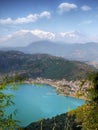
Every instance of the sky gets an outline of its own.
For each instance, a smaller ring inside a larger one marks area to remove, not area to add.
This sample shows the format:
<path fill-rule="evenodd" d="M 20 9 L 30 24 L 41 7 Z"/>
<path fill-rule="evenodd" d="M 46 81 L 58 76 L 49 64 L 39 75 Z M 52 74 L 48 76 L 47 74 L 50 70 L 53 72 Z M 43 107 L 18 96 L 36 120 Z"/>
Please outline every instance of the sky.
<path fill-rule="evenodd" d="M 55 42 L 68 43 L 77 43 L 94 42 L 98 42 L 98 0 L 0 0 L 0 46 L 25 46 L 31 43 L 32 42 L 40 40 L 50 40 Z"/>

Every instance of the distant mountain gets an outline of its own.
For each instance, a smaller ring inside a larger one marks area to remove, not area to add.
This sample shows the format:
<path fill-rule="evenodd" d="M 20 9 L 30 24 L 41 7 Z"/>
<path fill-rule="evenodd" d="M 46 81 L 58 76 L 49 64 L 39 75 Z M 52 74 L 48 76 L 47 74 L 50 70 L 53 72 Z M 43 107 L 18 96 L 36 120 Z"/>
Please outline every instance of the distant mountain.
<path fill-rule="evenodd" d="M 65 59 L 58 57 L 45 54 L 25 54 L 21 52 L 15 51 L 0 51 L 0 75 L 5 74 L 11 74 L 16 73 L 23 74 L 25 76 L 33 78 L 40 77 L 54 79 L 62 79 L 64 78 L 68 80 L 78 79 L 83 78 L 90 72 L 94 71 L 95 69 L 93 67 L 86 64 L 82 62 L 74 61 L 65 60 Z"/>
<path fill-rule="evenodd" d="M 43 54 L 48 54 L 56 56 L 59 56 L 69 59 L 81 61 L 92 61 L 90 62 L 94 61 L 98 62 L 98 43 L 95 43 L 91 42 L 93 43 L 77 44 L 66 44 L 58 42 L 58 43 L 53 42 L 49 41 L 36 41 L 38 42 L 34 42 L 25 47 L 13 48 L 4 48 L 4 50 L 16 50 L 21 51 L 25 53 L 32 54 L 38 53 Z"/>
<path fill-rule="evenodd" d="M 41 41 L 33 43 L 28 46 L 21 49 L 19 50 L 22 51 L 25 53 L 32 53 L 30 54 L 38 53 L 42 53 L 40 54 L 44 53 L 49 54 L 56 56 L 60 56 L 68 59 L 78 60 L 85 61 L 98 61 L 98 43 L 94 43 L 78 44 L 65 44 L 55 43 L 48 41 Z"/>

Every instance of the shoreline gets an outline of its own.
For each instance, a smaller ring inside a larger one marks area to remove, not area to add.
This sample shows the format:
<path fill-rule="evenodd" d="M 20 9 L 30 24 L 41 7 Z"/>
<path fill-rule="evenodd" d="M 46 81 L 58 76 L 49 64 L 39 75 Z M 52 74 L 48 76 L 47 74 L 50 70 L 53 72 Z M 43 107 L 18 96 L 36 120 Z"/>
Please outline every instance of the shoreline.
<path fill-rule="evenodd" d="M 45 79 L 41 78 L 38 78 L 34 79 L 29 79 L 23 82 L 26 83 L 31 84 L 29 83 L 34 84 L 46 84 L 51 86 L 55 88 L 58 95 L 59 94 L 64 96 L 68 96 L 80 99 L 86 100 L 87 94 L 86 89 L 87 91 L 88 85 L 88 83 L 86 83 L 86 84 L 82 86 L 82 89 L 80 85 L 81 83 L 82 82 L 78 80 L 76 81 L 68 81 L 65 79 L 59 80 Z"/>

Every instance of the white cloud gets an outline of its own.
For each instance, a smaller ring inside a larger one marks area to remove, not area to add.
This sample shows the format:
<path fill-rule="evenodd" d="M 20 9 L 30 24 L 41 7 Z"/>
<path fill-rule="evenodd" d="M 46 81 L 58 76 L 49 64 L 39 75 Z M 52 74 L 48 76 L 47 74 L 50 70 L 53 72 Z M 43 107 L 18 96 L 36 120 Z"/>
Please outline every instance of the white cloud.
<path fill-rule="evenodd" d="M 20 30 L 9 35 L 3 36 L 5 37 L 0 37 L 0 46 L 6 47 L 10 46 L 11 47 L 22 46 L 26 46 L 31 43 L 34 42 L 41 40 L 51 40 L 55 42 L 61 41 L 63 43 L 82 43 L 94 41 L 92 42 L 98 42 L 98 35 L 92 36 L 91 36 L 87 34 L 82 33 L 78 31 L 73 31 L 75 30 L 71 31 L 58 33 L 54 33 L 42 30 L 36 29 L 34 30 Z"/>
<path fill-rule="evenodd" d="M 49 40 L 55 39 L 55 34 L 53 33 L 40 30 L 39 30 L 35 29 L 37 30 L 33 30 L 30 32 L 34 35 L 38 36 L 40 38 L 47 39 L 51 39 Z"/>
<path fill-rule="evenodd" d="M 0 44 L 4 42 L 5 42 L 13 36 L 11 35 L 6 35 L 8 36 L 0 37 Z"/>
<path fill-rule="evenodd" d="M 50 32 L 45 31 L 36 29 L 37 30 L 20 30 L 9 35 L 7 35 L 3 37 L 0 38 L 0 45 L 3 46 L 25 46 L 31 43 L 32 42 L 38 41 L 41 40 L 54 40 L 55 38 L 55 34 Z"/>
<path fill-rule="evenodd" d="M 44 11 L 39 14 L 29 14 L 28 16 L 15 19 L 10 18 L 4 19 L 0 19 L 0 24 L 21 24 L 25 23 L 36 22 L 38 19 L 43 18 L 49 18 L 47 19 L 51 18 L 51 13 L 47 11 Z"/>
<path fill-rule="evenodd" d="M 51 16 L 50 12 L 45 11 L 41 13 L 40 16 L 41 17 L 51 18 Z"/>
<path fill-rule="evenodd" d="M 80 33 L 76 31 L 69 31 L 67 32 L 62 32 L 60 33 L 61 39 L 62 39 L 67 42 L 70 43 L 78 42 L 80 37 Z"/>
<path fill-rule="evenodd" d="M 61 14 L 65 12 L 70 12 L 68 11 L 74 10 L 78 8 L 76 4 L 70 3 L 61 3 L 58 7 L 58 12 Z"/>
<path fill-rule="evenodd" d="M 86 11 L 88 11 L 92 9 L 90 6 L 85 5 L 81 7 L 81 10 Z"/>
<path fill-rule="evenodd" d="M 14 35 L 23 35 L 28 33 L 32 33 L 31 34 L 36 36 L 42 39 L 50 39 L 50 40 L 55 38 L 55 34 L 51 32 L 44 31 L 42 30 L 37 29 L 33 30 L 21 30 L 17 32 L 14 33 Z"/>
<path fill-rule="evenodd" d="M 70 32 L 62 32 L 59 34 L 63 37 L 73 38 L 77 38 L 78 36 L 78 32 L 76 31 L 72 31 Z"/>
<path fill-rule="evenodd" d="M 61 32 L 60 35 L 62 40 L 63 38 L 63 41 L 70 43 L 83 43 L 88 42 L 91 40 L 85 35 L 87 34 L 82 34 L 81 32 L 75 31 L 69 31 L 67 32 Z"/>

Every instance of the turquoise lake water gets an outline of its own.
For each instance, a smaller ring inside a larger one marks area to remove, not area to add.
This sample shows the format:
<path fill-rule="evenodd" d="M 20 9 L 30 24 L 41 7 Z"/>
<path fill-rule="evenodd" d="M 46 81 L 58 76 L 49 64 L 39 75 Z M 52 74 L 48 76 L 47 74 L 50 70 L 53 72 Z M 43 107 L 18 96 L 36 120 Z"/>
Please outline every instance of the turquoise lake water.
<path fill-rule="evenodd" d="M 13 100 L 14 100 L 15 105 L 7 108 L 7 112 L 5 113 L 10 114 L 13 110 L 17 109 L 18 110 L 16 116 L 12 117 L 22 122 L 19 123 L 20 126 L 26 126 L 32 122 L 37 121 L 44 118 L 50 118 L 57 115 L 64 113 L 65 113 L 70 110 L 74 109 L 79 106 L 83 104 L 84 102 L 84 100 L 76 99 L 77 98 L 66 97 L 61 95 L 57 95 L 55 88 L 52 87 L 48 85 L 40 85 L 42 86 L 37 85 L 25 84 L 20 85 L 20 86 L 18 90 L 7 90 L 7 93 L 10 93 L 14 95 L 15 96 Z"/>

